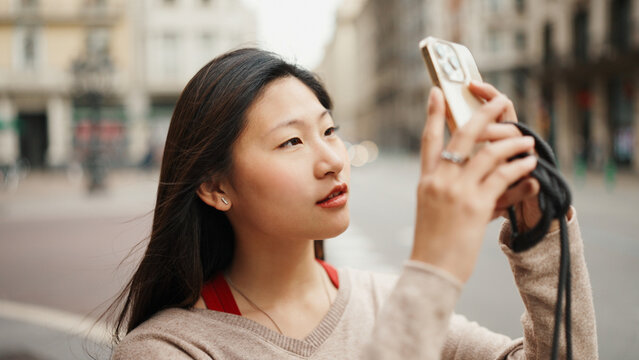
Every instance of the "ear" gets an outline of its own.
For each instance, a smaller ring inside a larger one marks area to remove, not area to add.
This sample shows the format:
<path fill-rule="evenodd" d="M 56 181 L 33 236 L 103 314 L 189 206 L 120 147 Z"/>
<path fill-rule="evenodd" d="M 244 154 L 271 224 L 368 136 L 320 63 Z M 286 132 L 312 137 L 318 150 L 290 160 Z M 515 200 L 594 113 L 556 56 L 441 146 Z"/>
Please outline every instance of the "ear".
<path fill-rule="evenodd" d="M 211 182 L 207 182 L 200 184 L 196 192 L 199 198 L 205 203 L 221 211 L 229 211 L 232 205 L 231 201 L 228 196 L 225 192 L 221 190 L 219 184 Z"/>

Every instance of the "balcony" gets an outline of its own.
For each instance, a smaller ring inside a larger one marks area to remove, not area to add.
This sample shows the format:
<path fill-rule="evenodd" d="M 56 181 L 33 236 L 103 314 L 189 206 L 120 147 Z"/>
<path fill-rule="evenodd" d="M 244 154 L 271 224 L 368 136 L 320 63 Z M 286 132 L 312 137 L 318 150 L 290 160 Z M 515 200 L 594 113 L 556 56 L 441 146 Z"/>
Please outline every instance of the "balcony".
<path fill-rule="evenodd" d="M 115 24 L 124 15 L 124 6 L 119 4 L 113 4 L 102 6 L 73 6 L 53 3 L 47 3 L 48 6 L 37 6 L 26 8 L 15 8 L 0 12 L 0 25 L 14 25 L 18 24 L 23 25 L 75 25 L 107 26 Z"/>
<path fill-rule="evenodd" d="M 68 93 L 72 91 L 73 79 L 70 71 L 60 71 L 59 69 L 47 68 L 27 70 L 0 69 L 0 92 L 19 93 Z M 112 76 L 111 81 L 111 88 L 114 93 L 123 93 L 127 87 L 130 80 L 130 75 L 120 70 L 115 72 Z"/>

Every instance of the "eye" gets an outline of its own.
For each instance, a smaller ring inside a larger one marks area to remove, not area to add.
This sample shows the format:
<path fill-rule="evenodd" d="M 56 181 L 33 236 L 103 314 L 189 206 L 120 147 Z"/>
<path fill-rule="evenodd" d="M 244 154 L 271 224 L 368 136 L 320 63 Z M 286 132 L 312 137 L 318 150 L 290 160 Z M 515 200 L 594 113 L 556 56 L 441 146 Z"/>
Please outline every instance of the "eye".
<path fill-rule="evenodd" d="M 332 126 L 327 129 L 324 134 L 325 136 L 329 136 L 332 135 L 339 130 L 339 126 Z"/>
<path fill-rule="evenodd" d="M 280 145 L 279 144 L 279 148 L 282 148 L 291 147 L 302 143 L 301 139 L 297 137 L 296 137 L 288 140 Z"/>

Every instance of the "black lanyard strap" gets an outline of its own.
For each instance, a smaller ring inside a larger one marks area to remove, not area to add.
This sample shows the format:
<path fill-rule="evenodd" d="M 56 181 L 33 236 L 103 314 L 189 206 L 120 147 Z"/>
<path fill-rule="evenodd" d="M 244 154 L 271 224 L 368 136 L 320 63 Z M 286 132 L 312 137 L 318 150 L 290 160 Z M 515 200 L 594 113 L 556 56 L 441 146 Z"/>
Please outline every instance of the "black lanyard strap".
<path fill-rule="evenodd" d="M 558 218 L 560 225 L 560 260 L 557 296 L 555 307 L 555 318 L 551 359 L 558 359 L 560 326 L 562 313 L 562 303 L 565 289 L 565 309 L 564 326 L 566 345 L 566 359 L 572 360 L 571 327 L 571 287 L 570 254 L 567 232 L 566 215 L 570 207 L 572 197 L 568 184 L 557 168 L 557 163 L 552 149 L 541 137 L 526 126 L 519 123 L 512 123 L 525 135 L 532 136 L 535 140 L 535 149 L 538 155 L 537 167 L 532 171 L 531 176 L 537 179 L 540 185 L 540 191 L 538 197 L 541 218 L 535 226 L 525 232 L 519 233 L 514 207 L 508 208 L 512 231 L 512 248 L 514 252 L 521 252 L 531 248 L 542 240 L 548 231 L 553 220 Z"/>

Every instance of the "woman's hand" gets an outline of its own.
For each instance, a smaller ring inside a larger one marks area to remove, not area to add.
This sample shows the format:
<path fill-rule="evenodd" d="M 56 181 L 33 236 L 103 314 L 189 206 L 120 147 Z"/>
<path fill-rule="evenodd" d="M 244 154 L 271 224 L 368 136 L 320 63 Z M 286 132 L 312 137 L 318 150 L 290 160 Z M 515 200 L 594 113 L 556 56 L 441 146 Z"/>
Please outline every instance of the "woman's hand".
<path fill-rule="evenodd" d="M 495 210 L 493 214 L 493 219 L 499 216 L 508 217 L 507 209 L 511 206 L 515 206 L 517 221 L 521 231 L 525 231 L 535 226 L 541 218 L 541 213 L 538 202 L 538 196 L 540 188 L 539 182 L 535 178 L 529 177 L 525 177 L 514 186 L 509 188 L 500 196 L 495 205 Z M 479 142 L 500 140 L 512 137 L 520 137 L 524 135 L 513 124 L 506 124 L 496 123 L 494 124 L 488 124 L 485 130 L 478 138 Z M 490 84 L 485 83 L 471 82 L 469 90 L 477 96 L 488 101 L 502 94 Z M 501 121 L 518 122 L 517 116 L 512 102 L 508 99 L 508 104 L 506 110 L 499 120 Z M 553 221 L 549 230 L 550 232 L 559 228 L 559 222 Z"/>
<path fill-rule="evenodd" d="M 535 140 L 526 136 L 495 136 L 495 140 L 486 145 L 464 164 L 458 164 L 441 158 L 444 142 L 445 107 L 443 95 L 438 88 L 433 88 L 429 97 L 428 116 L 422 138 L 421 161 L 421 175 L 418 187 L 417 214 L 414 243 L 411 259 L 427 262 L 448 271 L 465 283 L 470 277 L 478 254 L 487 224 L 493 217 L 497 203 L 505 194 L 510 185 L 530 173 L 536 167 L 536 158 L 532 156 L 507 162 L 508 158 L 523 152 L 532 152 Z M 509 114 L 513 106 L 505 96 L 498 94 L 486 102 L 466 125 L 458 129 L 452 136 L 445 151 L 464 157 L 469 156 L 476 143 L 489 132 L 488 126 Z"/>

